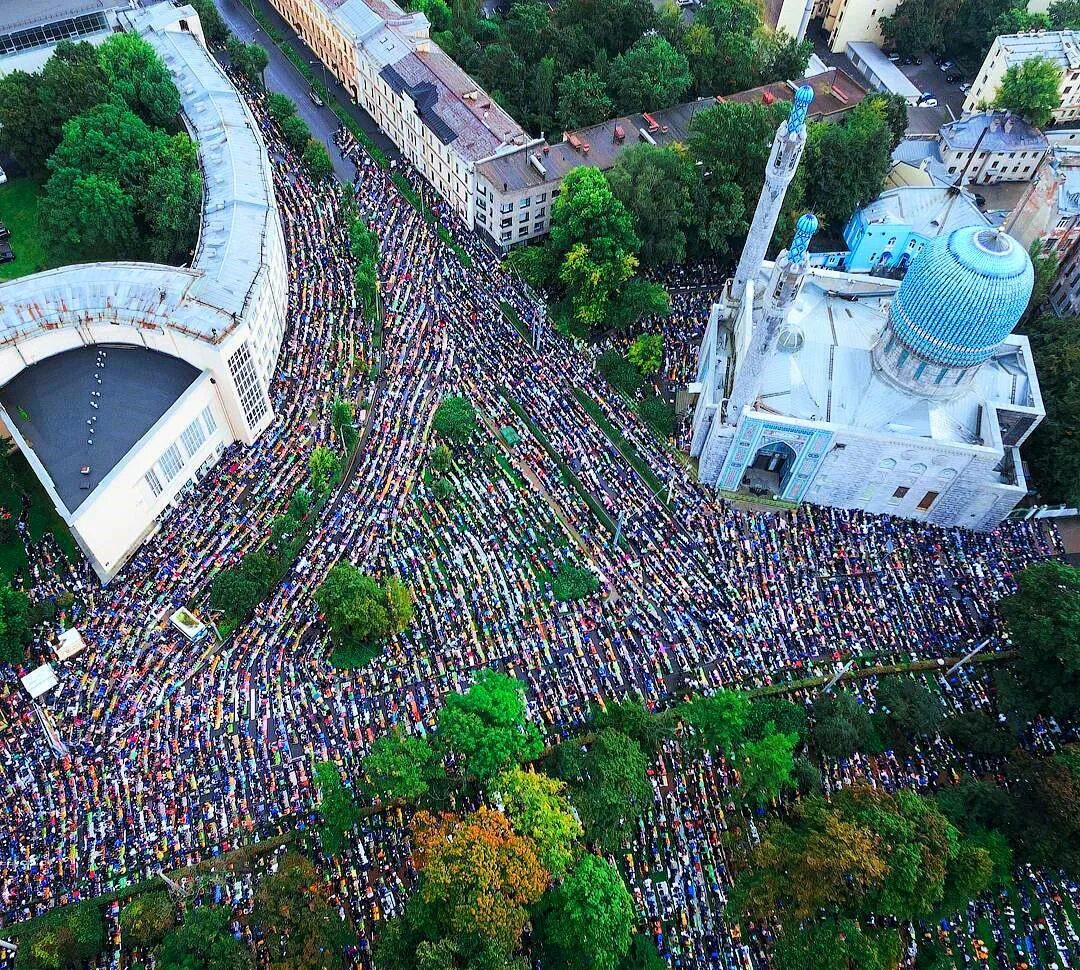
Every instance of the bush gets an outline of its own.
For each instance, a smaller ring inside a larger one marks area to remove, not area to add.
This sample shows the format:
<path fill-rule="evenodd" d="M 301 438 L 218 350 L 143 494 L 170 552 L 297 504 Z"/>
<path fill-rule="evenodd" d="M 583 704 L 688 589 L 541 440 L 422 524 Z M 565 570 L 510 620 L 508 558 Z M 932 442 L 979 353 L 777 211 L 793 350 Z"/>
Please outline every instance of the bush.
<path fill-rule="evenodd" d="M 20 941 L 16 958 L 16 967 L 20 970 L 74 970 L 101 953 L 105 945 L 105 930 L 100 907 L 96 901 L 86 901 L 52 910 L 39 924 L 33 933 Z"/>
<path fill-rule="evenodd" d="M 120 915 L 120 926 L 124 943 L 134 947 L 156 946 L 175 923 L 175 912 L 172 900 L 167 891 L 157 891 L 142 894 L 135 897 L 122 908 Z"/>
<path fill-rule="evenodd" d="M 628 395 L 633 395 L 643 384 L 642 375 L 636 366 L 616 351 L 608 350 L 601 354 L 596 361 L 597 370 L 603 376 L 617 389 Z"/>
<path fill-rule="evenodd" d="M 676 423 L 674 406 L 665 402 L 659 395 L 652 395 L 641 402 L 638 408 L 639 415 L 652 432 L 662 438 L 669 438 L 674 434 Z"/>
<path fill-rule="evenodd" d="M 553 581 L 553 592 L 556 600 L 565 602 L 583 599 L 599 589 L 600 583 L 596 575 L 588 568 L 578 567 L 568 563 L 563 563 Z"/>

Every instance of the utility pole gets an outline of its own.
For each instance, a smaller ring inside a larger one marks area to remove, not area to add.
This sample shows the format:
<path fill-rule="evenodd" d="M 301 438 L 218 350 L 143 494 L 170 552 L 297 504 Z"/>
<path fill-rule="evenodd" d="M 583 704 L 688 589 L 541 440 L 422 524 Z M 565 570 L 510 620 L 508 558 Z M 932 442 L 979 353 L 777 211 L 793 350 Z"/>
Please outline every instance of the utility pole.
<path fill-rule="evenodd" d="M 854 665 L 856 661 L 854 658 L 843 665 L 840 669 L 822 688 L 822 693 L 828 693 L 835 685 Z"/>
<path fill-rule="evenodd" d="M 978 644 L 946 671 L 946 677 L 950 676 L 961 666 L 967 663 L 983 650 L 989 642 L 989 637 Z"/>

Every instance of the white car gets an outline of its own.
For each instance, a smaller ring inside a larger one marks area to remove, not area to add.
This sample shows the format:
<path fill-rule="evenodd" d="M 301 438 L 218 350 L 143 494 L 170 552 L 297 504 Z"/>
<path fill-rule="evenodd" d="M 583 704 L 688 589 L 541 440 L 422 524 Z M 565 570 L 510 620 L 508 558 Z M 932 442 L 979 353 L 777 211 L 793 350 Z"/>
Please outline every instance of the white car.
<path fill-rule="evenodd" d="M 2 167 L 0 167 L 0 185 L 7 183 L 7 177 Z"/>
<path fill-rule="evenodd" d="M 921 95 L 916 104 L 917 107 L 935 107 L 939 104 L 937 98 L 932 93 L 928 92 Z"/>

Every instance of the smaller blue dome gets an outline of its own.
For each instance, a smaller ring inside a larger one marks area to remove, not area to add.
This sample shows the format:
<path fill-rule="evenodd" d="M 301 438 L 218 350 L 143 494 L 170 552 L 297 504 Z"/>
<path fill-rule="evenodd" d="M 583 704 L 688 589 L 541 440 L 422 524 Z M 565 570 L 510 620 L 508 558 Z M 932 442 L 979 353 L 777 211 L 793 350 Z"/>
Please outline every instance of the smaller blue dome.
<path fill-rule="evenodd" d="M 1026 251 L 1016 240 L 1001 231 L 983 227 L 964 227 L 928 243 L 913 260 L 891 306 L 889 325 L 894 334 L 921 360 L 950 367 L 966 367 L 983 362 L 1012 331 L 1027 307 L 1034 281 L 1033 267 Z"/>

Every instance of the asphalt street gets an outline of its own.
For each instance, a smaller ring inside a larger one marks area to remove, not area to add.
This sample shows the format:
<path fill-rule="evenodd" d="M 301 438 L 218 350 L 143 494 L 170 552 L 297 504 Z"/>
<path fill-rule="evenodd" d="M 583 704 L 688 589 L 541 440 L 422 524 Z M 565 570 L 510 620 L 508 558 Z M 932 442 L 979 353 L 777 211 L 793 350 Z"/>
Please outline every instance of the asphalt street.
<path fill-rule="evenodd" d="M 253 2 L 269 18 L 281 35 L 311 63 L 316 76 L 323 80 L 337 101 L 345 107 L 389 158 L 400 158 L 400 153 L 368 114 L 351 102 L 348 93 L 323 66 L 290 26 L 266 3 L 259 3 L 255 0 L 216 0 L 216 5 L 229 28 L 245 42 L 261 44 L 270 56 L 265 78 L 268 89 L 286 94 L 297 104 L 298 113 L 308 125 L 313 135 L 324 143 L 330 153 L 337 177 L 343 181 L 351 181 L 356 168 L 344 160 L 335 142 L 334 135 L 339 126 L 339 120 L 329 107 L 318 108 L 310 99 L 308 82 L 259 25 L 250 9 Z"/>

